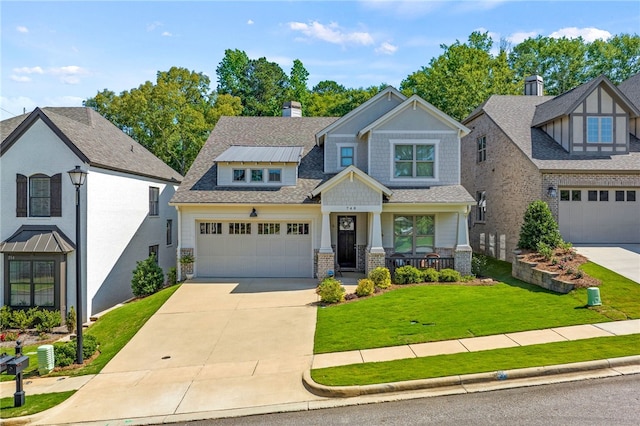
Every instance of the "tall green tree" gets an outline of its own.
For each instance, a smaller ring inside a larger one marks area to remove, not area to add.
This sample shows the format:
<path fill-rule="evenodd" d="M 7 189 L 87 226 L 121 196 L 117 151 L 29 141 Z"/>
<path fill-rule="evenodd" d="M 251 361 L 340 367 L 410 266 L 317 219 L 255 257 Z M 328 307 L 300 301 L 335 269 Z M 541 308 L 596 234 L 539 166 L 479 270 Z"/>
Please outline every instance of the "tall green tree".
<path fill-rule="evenodd" d="M 138 87 L 117 95 L 106 89 L 85 101 L 84 105 L 93 108 L 174 169 L 182 174 L 186 173 L 218 119 L 222 115 L 239 115 L 242 110 L 240 99 L 229 96 L 219 96 L 210 89 L 210 79 L 204 74 L 173 66 L 169 71 L 158 72 L 155 83 L 148 81 Z"/>
<path fill-rule="evenodd" d="M 513 74 L 506 60 L 506 54 L 502 49 L 496 58 L 490 53 L 494 42 L 487 33 L 473 32 L 466 43 L 456 42 L 449 46 L 442 44 L 441 48 L 445 51 L 439 56 L 432 59 L 428 65 L 408 76 L 401 84 L 401 89 L 406 95 L 417 94 L 444 112 L 458 120 L 465 118 L 472 110 L 483 102 L 492 94 L 516 94 L 517 90 Z"/>
<path fill-rule="evenodd" d="M 301 103 L 303 115 L 307 115 L 306 111 L 309 101 L 310 92 L 307 86 L 309 73 L 306 69 L 301 61 L 295 58 L 289 77 L 289 84 L 287 96 L 292 101 L 297 101 Z"/>
<path fill-rule="evenodd" d="M 342 116 L 346 114 L 368 100 L 386 87 L 385 83 L 378 86 L 371 86 L 367 88 L 348 89 L 334 81 L 321 81 L 312 89 L 307 110 L 309 116 Z"/>
<path fill-rule="evenodd" d="M 630 77 L 640 72 L 640 35 L 619 34 L 621 35 L 616 35 L 605 41 L 599 39 L 592 42 L 588 45 L 587 50 L 586 77 L 590 79 L 596 77 L 601 74 L 605 74 L 614 84 L 618 84 Z"/>

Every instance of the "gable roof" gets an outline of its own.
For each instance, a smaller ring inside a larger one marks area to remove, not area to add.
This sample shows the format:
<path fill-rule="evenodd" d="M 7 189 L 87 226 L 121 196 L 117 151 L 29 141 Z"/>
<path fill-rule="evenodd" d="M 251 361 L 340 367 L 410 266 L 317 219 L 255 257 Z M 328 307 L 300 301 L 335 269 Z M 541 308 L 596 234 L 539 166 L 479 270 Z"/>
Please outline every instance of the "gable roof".
<path fill-rule="evenodd" d="M 639 73 L 632 76 L 618 85 L 619 90 L 639 109 L 640 109 L 640 73 Z"/>
<path fill-rule="evenodd" d="M 323 192 L 335 186 L 344 180 L 350 178 L 354 175 L 358 176 L 365 184 L 374 189 L 378 190 L 383 194 L 387 196 L 392 195 L 392 191 L 388 188 L 356 167 L 352 165 L 346 168 L 336 175 L 313 190 L 310 194 L 314 197 Z"/>
<path fill-rule="evenodd" d="M 229 204 L 233 203 L 254 204 L 287 204 L 318 203 L 308 198 L 310 192 L 329 177 L 323 173 L 323 155 L 322 148 L 316 145 L 315 134 L 336 121 L 337 117 L 229 117 L 225 116 L 220 118 L 171 201 L 171 204 L 180 203 L 212 203 Z M 298 167 L 297 186 L 253 187 L 217 186 L 217 160 L 230 146 L 261 147 L 271 149 L 278 147 L 300 147 L 304 150 Z"/>
<path fill-rule="evenodd" d="M 84 162 L 90 166 L 178 183 L 182 180 L 182 176 L 171 168 L 149 151 L 91 108 L 81 107 L 49 107 L 41 109 L 37 107 L 33 112 L 1 121 L 0 132 L 2 139 L 0 146 L 0 155 L 4 155 L 36 121 L 41 120 Z"/>
<path fill-rule="evenodd" d="M 402 102 L 406 100 L 406 96 L 392 86 L 389 86 L 371 98 L 353 110 L 341 117 L 325 128 L 316 134 L 316 140 L 318 145 L 321 145 L 325 135 L 333 130 L 337 127 L 359 114 L 380 99 L 386 96 L 399 98 Z"/>
<path fill-rule="evenodd" d="M 542 130 L 531 125 L 537 106 L 554 98 L 548 96 L 492 95 L 489 99 L 462 122 L 467 124 L 484 114 L 527 156 L 538 169 L 553 171 L 568 171 L 599 172 L 603 171 L 636 172 L 640 169 L 640 141 L 630 136 L 629 154 L 607 155 L 599 156 L 570 154 Z"/>
<path fill-rule="evenodd" d="M 406 109 L 419 105 L 431 114 L 449 126 L 460 131 L 462 134 L 461 136 L 468 134 L 470 130 L 459 122 L 437 108 L 417 95 L 413 95 L 401 104 L 359 131 L 358 136 L 360 139 L 369 132 L 386 122 L 392 119 Z"/>
<path fill-rule="evenodd" d="M 619 103 L 626 107 L 636 115 L 640 114 L 637 107 L 604 75 L 600 76 L 554 98 L 541 105 L 539 105 L 531 122 L 531 126 L 539 126 L 562 116 L 568 115 L 576 109 L 581 102 L 595 90 L 595 88 L 601 85 L 605 87 Z"/>

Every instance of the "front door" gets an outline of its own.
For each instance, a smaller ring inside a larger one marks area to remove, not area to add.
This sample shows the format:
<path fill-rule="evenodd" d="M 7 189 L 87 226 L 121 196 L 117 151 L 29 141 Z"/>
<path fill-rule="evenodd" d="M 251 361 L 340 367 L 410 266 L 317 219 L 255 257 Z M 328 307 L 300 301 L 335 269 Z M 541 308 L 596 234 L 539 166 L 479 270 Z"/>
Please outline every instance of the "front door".
<path fill-rule="evenodd" d="M 337 261 L 341 268 L 357 268 L 356 247 L 356 216 L 338 216 L 337 256 Z"/>

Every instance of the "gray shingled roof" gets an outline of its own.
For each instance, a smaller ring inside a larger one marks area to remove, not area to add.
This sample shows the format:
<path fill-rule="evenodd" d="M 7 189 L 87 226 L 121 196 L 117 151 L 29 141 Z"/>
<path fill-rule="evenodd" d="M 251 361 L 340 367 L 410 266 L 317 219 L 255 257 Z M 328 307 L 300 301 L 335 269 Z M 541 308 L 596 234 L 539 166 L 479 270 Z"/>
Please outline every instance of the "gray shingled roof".
<path fill-rule="evenodd" d="M 338 118 L 326 117 L 319 118 L 309 117 L 292 118 L 286 117 L 221 117 L 171 201 L 172 204 L 189 203 L 201 203 L 288 204 L 319 203 L 319 197 L 310 200 L 309 196 L 312 190 L 336 175 L 323 173 L 323 147 L 315 145 L 315 135 L 336 121 Z M 303 155 L 299 164 L 297 186 L 254 188 L 245 188 L 216 186 L 217 167 L 213 162 L 232 145 L 239 146 L 287 147 L 292 146 L 303 147 Z M 394 192 L 387 201 L 391 203 L 471 203 L 476 202 L 461 185 L 452 185 L 427 188 L 389 188 Z"/>
<path fill-rule="evenodd" d="M 536 126 L 540 125 L 557 118 L 568 114 L 574 109 L 577 102 L 587 94 L 603 80 L 603 76 L 590 81 L 551 99 L 543 104 L 539 105 L 536 110 L 531 125 Z"/>
<path fill-rule="evenodd" d="M 640 171 L 640 144 L 636 138 L 630 137 L 630 154 L 605 155 L 601 156 L 587 155 L 571 155 L 541 129 L 530 126 L 536 110 L 536 106 L 550 99 L 550 97 L 492 95 L 483 106 L 482 110 L 529 159 L 541 170 L 568 171 Z M 464 121 L 467 123 L 477 116 L 477 111 L 475 116 L 471 116 Z"/>
<path fill-rule="evenodd" d="M 637 108 L 640 109 L 640 73 L 638 73 L 624 81 L 618 86 L 619 90 L 625 94 L 630 101 L 634 103 Z"/>
<path fill-rule="evenodd" d="M 148 177 L 175 182 L 182 181 L 182 176 L 171 168 L 145 148 L 91 108 L 79 107 L 49 107 L 41 109 L 37 109 L 31 113 L 1 121 L 2 152 L 9 149 L 19 135 L 13 132 L 26 120 L 34 119 L 34 114 L 44 114 L 61 133 L 61 137 L 65 138 L 88 160 L 91 167 L 103 168 Z"/>
<path fill-rule="evenodd" d="M 224 162 L 265 162 L 288 163 L 297 163 L 302 155 L 303 147 L 259 147 L 237 146 L 232 146 L 217 157 L 217 161 Z"/>

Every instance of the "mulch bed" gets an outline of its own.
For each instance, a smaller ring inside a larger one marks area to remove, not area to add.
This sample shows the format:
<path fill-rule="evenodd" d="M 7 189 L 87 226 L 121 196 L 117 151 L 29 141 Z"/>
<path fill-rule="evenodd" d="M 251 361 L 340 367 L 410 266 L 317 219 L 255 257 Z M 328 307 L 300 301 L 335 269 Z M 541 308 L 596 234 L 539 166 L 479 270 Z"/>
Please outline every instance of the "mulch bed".
<path fill-rule="evenodd" d="M 559 274 L 558 279 L 572 284 L 577 288 L 584 288 L 598 286 L 601 284 L 600 280 L 592 277 L 583 272 L 576 274 L 579 270 L 580 266 L 588 262 L 588 259 L 582 255 L 577 253 L 572 249 L 570 250 L 556 249 L 553 254 L 552 258 L 548 260 L 543 256 L 536 252 L 523 252 L 521 259 L 526 262 L 537 263 L 535 268 L 540 270 L 557 273 Z"/>

